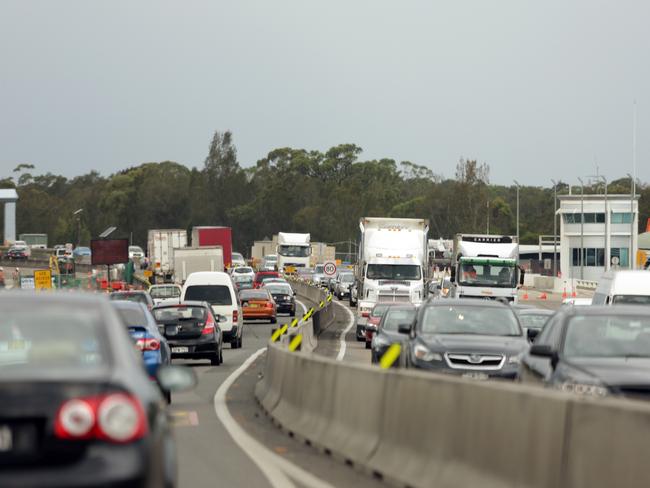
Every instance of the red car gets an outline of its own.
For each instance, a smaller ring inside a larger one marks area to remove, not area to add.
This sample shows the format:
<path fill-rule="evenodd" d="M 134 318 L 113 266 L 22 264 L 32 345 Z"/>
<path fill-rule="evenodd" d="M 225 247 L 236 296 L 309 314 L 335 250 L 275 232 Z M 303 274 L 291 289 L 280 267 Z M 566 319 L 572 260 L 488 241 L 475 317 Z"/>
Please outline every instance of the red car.
<path fill-rule="evenodd" d="M 271 278 L 279 278 L 280 276 L 277 271 L 258 271 L 255 276 L 253 285 L 256 289 L 262 287 L 264 281 Z"/>
<path fill-rule="evenodd" d="M 376 304 L 370 312 L 368 316 L 367 321 L 365 327 L 365 349 L 371 349 L 371 343 L 373 336 L 377 331 L 378 326 L 385 311 L 389 308 L 392 303 L 388 302 Z"/>

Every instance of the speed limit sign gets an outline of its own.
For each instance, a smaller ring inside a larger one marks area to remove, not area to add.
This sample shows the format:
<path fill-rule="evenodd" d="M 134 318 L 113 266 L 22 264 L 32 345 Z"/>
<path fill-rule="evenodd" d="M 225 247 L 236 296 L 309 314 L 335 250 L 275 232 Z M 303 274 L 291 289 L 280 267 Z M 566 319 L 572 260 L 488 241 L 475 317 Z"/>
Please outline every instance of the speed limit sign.
<path fill-rule="evenodd" d="M 329 276 L 333 276 L 336 274 L 337 266 L 336 268 L 336 263 L 332 261 L 328 261 L 324 263 L 324 267 L 323 270 L 325 275 Z"/>

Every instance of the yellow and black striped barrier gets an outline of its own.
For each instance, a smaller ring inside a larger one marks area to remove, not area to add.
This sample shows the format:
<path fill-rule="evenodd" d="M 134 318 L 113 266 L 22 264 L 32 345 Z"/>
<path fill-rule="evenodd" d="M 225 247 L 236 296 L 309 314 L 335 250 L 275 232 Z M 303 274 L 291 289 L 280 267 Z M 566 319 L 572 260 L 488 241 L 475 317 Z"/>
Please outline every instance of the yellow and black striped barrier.
<path fill-rule="evenodd" d="M 389 369 L 395 362 L 399 357 L 401 353 L 401 343 L 394 343 L 389 347 L 380 359 L 379 364 L 382 369 Z"/>
<path fill-rule="evenodd" d="M 327 302 L 330 303 L 332 301 L 333 295 L 331 294 L 329 294 L 327 298 Z"/>
<path fill-rule="evenodd" d="M 302 341 L 302 334 L 298 334 L 293 337 L 289 344 L 289 350 L 293 352 L 299 349 Z"/>
<path fill-rule="evenodd" d="M 323 302 L 322 300 L 319 304 L 319 306 L 321 309 L 324 308 L 325 304 L 324 300 Z"/>
<path fill-rule="evenodd" d="M 292 328 L 297 326 L 298 324 L 299 323 L 297 318 L 294 318 L 291 323 L 290 326 L 291 328 L 292 326 Z"/>
<path fill-rule="evenodd" d="M 286 324 L 284 325 L 278 329 L 272 334 L 271 339 L 272 342 L 277 342 L 277 341 L 288 329 L 288 325 Z"/>

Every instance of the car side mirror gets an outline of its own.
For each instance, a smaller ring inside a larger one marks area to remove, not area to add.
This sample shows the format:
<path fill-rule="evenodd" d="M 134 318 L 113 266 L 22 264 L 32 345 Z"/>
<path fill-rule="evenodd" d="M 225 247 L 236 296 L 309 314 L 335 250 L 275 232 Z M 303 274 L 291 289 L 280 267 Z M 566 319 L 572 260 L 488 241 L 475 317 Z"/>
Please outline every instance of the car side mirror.
<path fill-rule="evenodd" d="M 411 324 L 399 324 L 398 327 L 398 332 L 401 334 L 410 334 L 411 332 Z"/>
<path fill-rule="evenodd" d="M 531 342 L 532 343 L 539 334 L 540 330 L 535 328 L 530 328 L 528 329 L 527 330 L 527 337 L 530 343 Z"/>
<path fill-rule="evenodd" d="M 174 365 L 167 365 L 159 368 L 156 375 L 156 379 L 161 389 L 166 392 L 179 392 L 188 390 L 194 388 L 198 382 L 197 377 L 194 371 L 186 366 Z"/>
<path fill-rule="evenodd" d="M 548 345 L 539 345 L 533 344 L 530 349 L 530 355 L 533 356 L 546 358 L 550 359 L 552 367 L 555 368 L 559 361 L 559 357 L 558 352 Z"/>
<path fill-rule="evenodd" d="M 522 287 L 524 285 L 525 271 L 524 269 L 520 269 L 519 282 L 519 283 Z"/>
<path fill-rule="evenodd" d="M 455 267 L 451 267 L 450 282 L 455 282 L 456 274 L 456 269 Z"/>

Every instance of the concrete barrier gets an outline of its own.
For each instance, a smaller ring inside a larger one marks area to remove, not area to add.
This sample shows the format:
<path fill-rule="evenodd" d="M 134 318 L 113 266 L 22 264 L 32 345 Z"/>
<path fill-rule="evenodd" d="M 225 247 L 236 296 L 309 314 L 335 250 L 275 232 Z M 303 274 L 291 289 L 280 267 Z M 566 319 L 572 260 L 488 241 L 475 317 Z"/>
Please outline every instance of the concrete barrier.
<path fill-rule="evenodd" d="M 650 404 L 619 399 L 585 399 L 553 390 L 498 382 L 484 383 L 408 370 L 385 371 L 365 365 L 346 364 L 302 353 L 291 353 L 276 345 L 270 345 L 267 368 L 282 368 L 282 375 L 269 370 L 255 392 L 263 407 L 286 429 L 396 484 L 408 486 L 511 488 L 633 488 L 649 486 L 646 460 L 650 447 Z"/>

